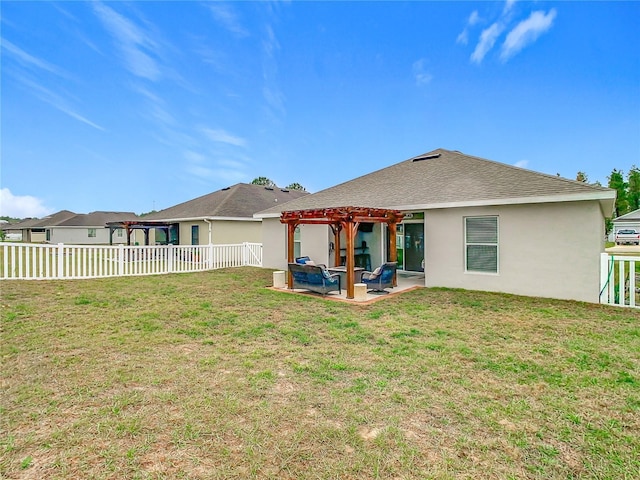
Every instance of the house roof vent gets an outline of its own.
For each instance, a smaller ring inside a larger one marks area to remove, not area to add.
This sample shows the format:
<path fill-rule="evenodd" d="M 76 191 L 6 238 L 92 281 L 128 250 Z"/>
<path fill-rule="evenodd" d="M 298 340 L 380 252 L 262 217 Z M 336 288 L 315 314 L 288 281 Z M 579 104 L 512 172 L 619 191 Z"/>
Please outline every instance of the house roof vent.
<path fill-rule="evenodd" d="M 225 191 L 230 189 L 230 187 L 226 187 L 221 189 L 223 191 Z"/>
<path fill-rule="evenodd" d="M 420 156 L 413 158 L 412 161 L 414 162 L 431 159 L 438 158 L 442 155 L 439 153 L 436 154 L 432 154 Z"/>
<path fill-rule="evenodd" d="M 288 193 L 290 191 L 287 189 L 281 189 L 282 192 Z"/>
<path fill-rule="evenodd" d="M 273 191 L 274 189 L 274 188 L 269 186 L 265 186 L 266 191 L 267 190 L 269 190 Z"/>

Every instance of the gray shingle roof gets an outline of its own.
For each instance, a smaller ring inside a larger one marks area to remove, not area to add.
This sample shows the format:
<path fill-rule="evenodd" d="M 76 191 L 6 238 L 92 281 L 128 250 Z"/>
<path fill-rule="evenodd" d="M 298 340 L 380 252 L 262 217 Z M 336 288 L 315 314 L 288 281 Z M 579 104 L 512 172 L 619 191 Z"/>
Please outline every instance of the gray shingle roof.
<path fill-rule="evenodd" d="M 277 188 L 269 189 L 259 185 L 240 183 L 217 191 L 143 217 L 144 220 L 170 220 L 204 218 L 243 218 L 252 219 L 254 214 L 275 205 L 279 205 L 309 195 L 307 192 Z"/>
<path fill-rule="evenodd" d="M 78 214 L 56 225 L 56 226 L 67 227 L 75 226 L 80 227 L 104 227 L 107 222 L 138 221 L 140 217 L 139 218 L 134 212 L 119 212 L 97 211 L 86 214 Z"/>
<path fill-rule="evenodd" d="M 259 213 L 257 217 L 272 216 L 284 211 L 350 206 L 385 208 L 407 210 L 423 208 L 438 208 L 471 205 L 483 205 L 588 199 L 597 199 L 605 202 L 604 208 L 611 206 L 616 194 L 613 190 L 536 172 L 444 149 L 438 149 L 288 203 L 285 208 L 274 207 Z"/>
<path fill-rule="evenodd" d="M 613 219 L 613 221 L 636 221 L 640 220 L 640 209 L 638 209 L 625 214 Z"/>
<path fill-rule="evenodd" d="M 63 210 L 39 219 L 27 219 L 11 226 L 12 229 L 20 229 L 43 228 L 54 226 L 69 219 L 76 215 L 75 213 L 67 210 Z"/>

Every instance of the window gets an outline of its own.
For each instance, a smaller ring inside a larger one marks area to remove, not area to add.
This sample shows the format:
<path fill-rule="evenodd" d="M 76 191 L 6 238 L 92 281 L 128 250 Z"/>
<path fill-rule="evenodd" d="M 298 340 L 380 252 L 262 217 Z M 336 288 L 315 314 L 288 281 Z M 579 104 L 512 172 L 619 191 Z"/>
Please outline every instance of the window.
<path fill-rule="evenodd" d="M 119 237 L 123 237 L 123 230 L 124 229 L 120 228 L 116 230 L 116 236 Z"/>
<path fill-rule="evenodd" d="M 199 245 L 199 226 L 197 225 L 192 225 L 191 228 L 191 233 L 192 239 L 191 244 L 194 245 Z"/>
<path fill-rule="evenodd" d="M 294 258 L 300 257 L 301 255 L 301 237 L 300 226 L 297 226 L 294 232 Z"/>
<path fill-rule="evenodd" d="M 88 231 L 88 237 L 93 238 L 97 237 L 96 236 L 96 229 L 94 228 L 89 228 Z"/>
<path fill-rule="evenodd" d="M 498 273 L 498 217 L 494 216 L 488 216 L 484 217 L 465 217 L 465 271 L 469 272 L 492 273 Z"/>

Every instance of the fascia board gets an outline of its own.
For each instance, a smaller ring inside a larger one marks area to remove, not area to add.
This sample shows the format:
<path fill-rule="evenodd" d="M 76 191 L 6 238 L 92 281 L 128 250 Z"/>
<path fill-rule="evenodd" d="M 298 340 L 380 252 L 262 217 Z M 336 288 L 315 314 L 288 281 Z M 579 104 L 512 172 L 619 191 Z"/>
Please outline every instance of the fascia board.
<path fill-rule="evenodd" d="M 607 200 L 615 202 L 615 191 L 612 192 L 602 192 L 583 194 L 572 194 L 530 197 L 523 197 L 469 201 L 451 202 L 411 205 L 397 205 L 389 206 L 388 208 L 403 210 L 420 210 L 452 208 L 513 205 L 547 203 L 555 203 L 573 201 L 592 201 L 597 200 L 604 204 L 608 203 Z"/>

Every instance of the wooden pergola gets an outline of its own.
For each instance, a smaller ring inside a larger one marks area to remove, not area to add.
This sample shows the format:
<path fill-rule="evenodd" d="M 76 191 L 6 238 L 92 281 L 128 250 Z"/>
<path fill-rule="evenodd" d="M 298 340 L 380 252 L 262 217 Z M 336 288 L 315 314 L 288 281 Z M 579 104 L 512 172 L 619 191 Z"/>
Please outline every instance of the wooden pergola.
<path fill-rule="evenodd" d="M 347 298 L 354 299 L 354 293 L 355 275 L 354 271 L 355 263 L 355 247 L 354 242 L 360 223 L 386 223 L 389 228 L 389 238 L 393 239 L 389 251 L 390 261 L 397 261 L 397 253 L 393 245 L 395 241 L 397 223 L 402 221 L 404 215 L 401 211 L 379 208 L 357 207 L 341 207 L 292 211 L 282 212 L 280 222 L 287 225 L 287 251 L 288 263 L 294 263 L 294 235 L 296 227 L 301 224 L 325 224 L 330 226 L 334 235 L 335 251 L 335 266 L 340 266 L 340 233 L 344 229 L 346 238 L 346 262 Z M 288 286 L 291 290 L 293 286 L 293 279 L 289 271 L 288 278 Z M 394 276 L 394 285 L 396 285 L 396 280 Z"/>
<path fill-rule="evenodd" d="M 109 230 L 109 244 L 113 245 L 113 234 L 115 230 L 124 229 L 127 235 L 127 245 L 131 245 L 131 235 L 134 230 L 143 230 L 145 239 L 145 245 L 149 245 L 149 231 L 152 229 L 160 229 L 165 230 L 167 239 L 169 238 L 169 230 L 171 227 L 171 223 L 154 221 L 121 221 L 117 222 L 108 222 L 106 225 Z"/>

